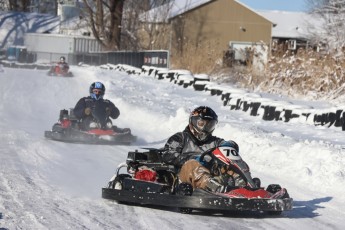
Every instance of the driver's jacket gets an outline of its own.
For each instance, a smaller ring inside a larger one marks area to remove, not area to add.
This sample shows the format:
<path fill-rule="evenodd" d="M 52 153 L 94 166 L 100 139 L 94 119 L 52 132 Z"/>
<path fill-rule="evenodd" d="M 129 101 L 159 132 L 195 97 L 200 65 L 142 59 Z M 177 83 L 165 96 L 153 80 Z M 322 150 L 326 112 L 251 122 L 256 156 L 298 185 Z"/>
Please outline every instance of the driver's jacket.
<path fill-rule="evenodd" d="M 68 63 L 64 62 L 58 62 L 57 65 L 64 70 L 68 70 L 69 68 L 69 67 Z"/>
<path fill-rule="evenodd" d="M 100 99 L 97 101 L 89 96 L 88 97 L 84 97 L 79 100 L 76 105 L 74 109 L 74 114 L 78 120 L 82 119 L 86 117 L 85 110 L 85 109 L 89 107 L 91 109 L 95 107 L 95 103 L 105 103 L 106 105 L 105 107 L 109 108 L 109 116 L 114 119 L 118 118 L 118 117 L 120 114 L 120 112 L 118 108 L 110 101 L 106 99 Z"/>
<path fill-rule="evenodd" d="M 184 131 L 177 133 L 170 137 L 164 147 L 162 157 L 164 162 L 168 164 L 173 165 L 178 169 L 182 168 L 181 167 L 187 160 L 196 158 L 198 156 L 202 153 L 210 149 L 221 145 L 226 140 L 213 136 L 209 136 L 206 140 L 202 141 L 197 140 L 187 126 Z"/>

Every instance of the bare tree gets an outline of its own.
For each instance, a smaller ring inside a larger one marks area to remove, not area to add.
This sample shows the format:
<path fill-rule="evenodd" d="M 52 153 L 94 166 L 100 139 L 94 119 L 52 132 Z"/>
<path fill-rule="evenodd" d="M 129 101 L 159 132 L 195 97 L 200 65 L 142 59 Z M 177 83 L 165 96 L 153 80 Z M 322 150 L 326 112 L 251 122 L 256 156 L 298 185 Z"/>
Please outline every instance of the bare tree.
<path fill-rule="evenodd" d="M 168 14 L 166 7 L 171 7 L 172 0 L 102 0 L 83 0 L 84 6 L 82 10 L 84 18 L 86 21 L 94 36 L 106 50 L 117 50 L 121 49 L 130 50 L 153 49 L 168 49 L 168 38 L 170 36 L 169 25 L 166 21 Z M 158 6 L 160 10 L 152 14 L 149 10 Z M 156 17 L 163 18 L 164 23 L 157 22 Z"/>
<path fill-rule="evenodd" d="M 149 10 L 151 6 L 149 0 L 143 0 L 138 2 L 137 0 L 126 0 L 124 6 L 121 35 L 121 49 L 126 50 L 134 50 L 134 51 L 142 49 L 140 42 L 139 36 L 140 30 L 140 15 L 144 12 Z"/>
<path fill-rule="evenodd" d="M 7 11 L 9 8 L 9 2 L 5 0 L 1 0 L 0 3 L 0 11 Z"/>
<path fill-rule="evenodd" d="M 125 2 L 122 26 L 122 34 L 121 32 L 122 39 L 121 48 L 128 50 L 153 49 L 167 49 L 168 47 L 166 37 L 170 37 L 167 24 L 161 22 L 166 22 L 168 14 L 167 8 L 169 8 L 171 0 L 143 0 L 139 1 L 135 0 L 126 0 Z"/>
<path fill-rule="evenodd" d="M 88 22 L 89 26 L 91 29 L 93 35 L 106 50 L 118 50 L 120 46 L 120 42 L 121 26 L 124 0 L 83 0 L 85 7 L 85 12 L 86 16 L 85 18 Z"/>
<path fill-rule="evenodd" d="M 53 0 L 55 1 L 49 0 L 33 0 L 37 3 L 35 3 L 35 7 L 37 11 L 37 12 L 42 13 L 48 13 L 52 14 L 57 15 L 57 11 L 58 5 L 59 0 Z"/>
<path fill-rule="evenodd" d="M 57 14 L 57 10 L 58 0 L 53 0 L 55 1 L 49 0 L 0 0 L 0 10 L 5 11 L 29 12 L 50 13 L 52 13 Z"/>
<path fill-rule="evenodd" d="M 31 1 L 29 0 L 9 0 L 9 2 L 8 6 L 9 6 L 8 10 L 12 11 L 29 12 L 30 6 Z"/>
<path fill-rule="evenodd" d="M 314 30 L 314 39 L 327 44 L 332 48 L 337 49 L 344 47 L 345 43 L 345 32 L 344 28 L 345 24 L 345 0 L 307 0 L 309 8 L 309 12 L 314 15 L 315 15 L 322 20 L 321 30 Z"/>

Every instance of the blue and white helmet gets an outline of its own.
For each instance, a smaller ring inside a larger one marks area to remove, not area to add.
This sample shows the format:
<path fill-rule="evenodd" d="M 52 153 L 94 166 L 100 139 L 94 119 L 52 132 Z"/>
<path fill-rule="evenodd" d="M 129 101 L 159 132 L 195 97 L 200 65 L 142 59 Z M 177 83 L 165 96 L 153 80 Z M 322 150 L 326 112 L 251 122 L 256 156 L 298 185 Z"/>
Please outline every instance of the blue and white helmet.
<path fill-rule="evenodd" d="M 90 94 L 90 97 L 96 100 L 102 99 L 105 93 L 105 85 L 104 87 L 103 83 L 99 82 L 96 82 L 92 83 L 89 90 Z"/>

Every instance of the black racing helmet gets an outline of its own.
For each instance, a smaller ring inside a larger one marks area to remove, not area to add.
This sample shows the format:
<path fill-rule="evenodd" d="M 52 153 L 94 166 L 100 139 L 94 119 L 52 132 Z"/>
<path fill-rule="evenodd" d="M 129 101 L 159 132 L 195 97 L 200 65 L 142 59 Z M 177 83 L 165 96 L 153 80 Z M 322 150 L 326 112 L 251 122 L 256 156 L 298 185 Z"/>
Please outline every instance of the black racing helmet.
<path fill-rule="evenodd" d="M 60 58 L 60 62 L 65 62 L 65 60 L 66 60 L 64 56 L 61 56 Z"/>
<path fill-rule="evenodd" d="M 205 106 L 199 106 L 192 111 L 189 118 L 189 127 L 191 131 L 198 140 L 202 141 L 206 139 L 211 135 L 215 128 L 217 123 L 218 123 L 218 117 L 216 113 L 209 107 Z"/>
<path fill-rule="evenodd" d="M 92 83 L 89 89 L 90 97 L 96 100 L 102 99 L 105 93 L 105 85 L 104 87 L 103 83 L 99 82 L 95 82 L 93 83 Z"/>

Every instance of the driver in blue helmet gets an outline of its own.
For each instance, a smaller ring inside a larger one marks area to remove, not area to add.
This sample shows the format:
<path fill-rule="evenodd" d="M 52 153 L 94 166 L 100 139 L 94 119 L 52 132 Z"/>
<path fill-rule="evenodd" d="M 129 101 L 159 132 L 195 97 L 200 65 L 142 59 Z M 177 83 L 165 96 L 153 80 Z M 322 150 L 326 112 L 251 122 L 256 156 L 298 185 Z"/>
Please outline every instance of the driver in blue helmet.
<path fill-rule="evenodd" d="M 238 145 L 233 141 L 226 141 L 223 139 L 212 135 L 218 121 L 218 116 L 210 107 L 204 106 L 199 106 L 190 113 L 188 126 L 181 132 L 177 132 L 168 139 L 166 144 L 165 144 L 162 157 L 164 162 L 171 165 L 174 165 L 178 172 L 180 182 L 192 185 L 193 189 L 198 188 L 206 189 L 215 192 L 227 192 L 227 189 L 231 186 L 244 186 L 245 184 L 243 180 L 238 174 L 230 170 L 227 170 L 222 172 L 210 169 L 213 166 L 206 166 L 204 162 L 200 162 L 200 155 L 204 152 L 208 150 L 219 146 L 230 145 L 238 151 Z M 232 181 L 225 181 L 223 175 L 225 174 L 230 175 L 226 177 Z"/>
<path fill-rule="evenodd" d="M 119 117 L 120 113 L 119 109 L 109 100 L 105 99 L 103 99 L 103 97 L 105 93 L 105 87 L 103 83 L 99 82 L 95 82 L 90 85 L 89 90 L 90 95 L 86 97 L 81 98 L 77 103 L 74 108 L 74 114 L 78 120 L 80 120 L 82 125 L 81 129 L 87 130 L 89 124 L 92 119 L 92 111 L 94 110 L 96 103 L 104 103 L 106 110 L 105 110 L 107 114 L 106 115 L 113 119 L 117 119 Z M 120 131 L 124 132 L 130 130 L 114 130 L 116 131 Z M 115 126 L 114 125 L 114 129 L 120 129 Z"/>

